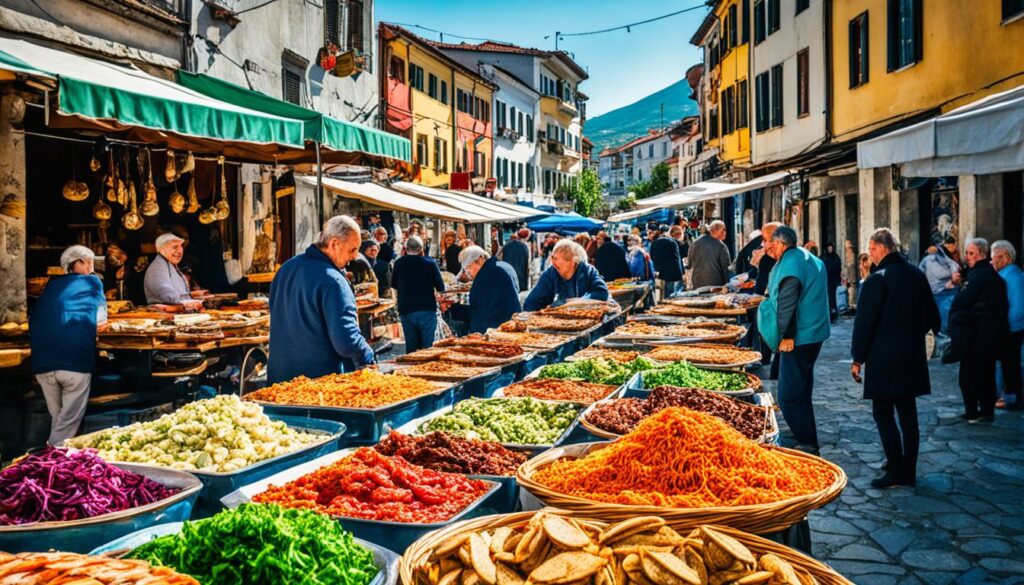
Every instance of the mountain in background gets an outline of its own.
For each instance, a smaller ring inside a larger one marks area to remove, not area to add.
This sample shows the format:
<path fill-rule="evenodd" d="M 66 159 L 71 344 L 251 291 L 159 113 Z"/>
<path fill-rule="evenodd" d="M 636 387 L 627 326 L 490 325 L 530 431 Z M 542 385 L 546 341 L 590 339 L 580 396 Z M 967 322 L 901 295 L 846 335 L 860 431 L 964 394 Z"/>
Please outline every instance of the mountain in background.
<path fill-rule="evenodd" d="M 664 103 L 664 121 L 665 127 L 684 117 L 699 114 L 699 108 L 697 102 L 689 98 L 691 89 L 684 77 L 677 82 L 637 101 L 586 121 L 583 134 L 595 144 L 594 151 L 595 156 L 606 147 L 618 146 L 644 134 L 650 129 L 662 127 L 661 107 Z"/>

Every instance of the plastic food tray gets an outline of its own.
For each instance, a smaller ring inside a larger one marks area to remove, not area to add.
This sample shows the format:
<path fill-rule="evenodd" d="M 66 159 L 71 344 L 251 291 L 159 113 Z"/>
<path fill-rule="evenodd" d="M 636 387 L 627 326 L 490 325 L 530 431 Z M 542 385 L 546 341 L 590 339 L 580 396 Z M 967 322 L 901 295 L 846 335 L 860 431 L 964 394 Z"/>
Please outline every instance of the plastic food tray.
<path fill-rule="evenodd" d="M 768 420 L 767 429 L 762 444 L 778 444 L 779 432 L 774 400 L 769 392 L 757 392 L 746 396 L 733 398 L 768 408 Z M 650 395 L 651 389 L 626 389 L 619 398 L 636 398 L 645 399 Z M 580 423 L 580 430 L 600 441 L 613 440 L 620 436 L 612 433 L 598 435 L 588 429 Z M 583 419 L 600 404 L 607 402 L 611 399 L 606 399 L 588 406 L 580 415 L 579 420 Z M 573 441 L 577 443 L 586 441 Z"/>
<path fill-rule="evenodd" d="M 446 405 L 453 403 L 458 386 L 449 383 L 433 382 L 438 385 L 438 389 L 430 393 L 412 397 L 405 400 L 371 409 L 318 406 L 288 405 L 258 401 L 252 401 L 261 405 L 266 413 L 275 415 L 342 422 L 345 426 L 344 439 L 349 443 L 372 444 L 378 441 L 385 428 L 401 424 L 416 417 Z"/>
<path fill-rule="evenodd" d="M 111 463 L 116 467 L 142 475 L 163 485 L 180 489 L 178 493 L 168 498 L 148 505 L 74 521 L 47 522 L 13 526 L 0 526 L 0 550 L 12 553 L 38 551 L 53 549 L 69 552 L 86 553 L 95 543 L 117 538 L 162 522 L 187 520 L 203 486 L 197 477 L 184 471 L 127 463 Z"/>
<path fill-rule="evenodd" d="M 582 412 L 582 408 L 578 408 L 577 415 L 574 420 L 552 444 L 531 444 L 501 443 L 508 449 L 527 452 L 532 456 L 561 444 L 572 432 L 579 425 L 579 413 Z M 448 413 L 452 411 L 455 405 L 452 405 L 411 421 L 396 429 L 398 432 L 409 435 L 420 435 L 417 428 L 423 423 Z M 540 401 L 543 402 L 553 402 L 551 401 Z"/>
<path fill-rule="evenodd" d="M 92 550 L 89 554 L 96 555 L 115 553 L 132 550 L 158 537 L 180 532 L 184 522 L 172 522 L 146 528 L 116 539 Z M 396 585 L 399 577 L 398 567 L 400 556 L 387 548 L 356 538 L 356 542 L 370 550 L 373 554 L 374 564 L 378 567 L 379 571 L 369 585 Z"/>
<path fill-rule="evenodd" d="M 427 533 L 457 521 L 491 513 L 494 509 L 484 506 L 498 502 L 500 484 L 489 480 L 490 486 L 488 491 L 456 515 L 446 521 L 426 524 L 419 524 L 379 521 L 345 517 L 336 517 L 346 529 L 350 531 L 357 537 L 373 543 L 403 551 L 411 544 Z M 230 509 L 250 501 L 256 495 L 263 492 L 271 485 L 281 485 L 299 478 L 320 468 L 333 463 L 351 454 L 353 448 L 336 452 L 288 469 L 249 485 L 245 486 L 222 498 L 222 503 Z"/>

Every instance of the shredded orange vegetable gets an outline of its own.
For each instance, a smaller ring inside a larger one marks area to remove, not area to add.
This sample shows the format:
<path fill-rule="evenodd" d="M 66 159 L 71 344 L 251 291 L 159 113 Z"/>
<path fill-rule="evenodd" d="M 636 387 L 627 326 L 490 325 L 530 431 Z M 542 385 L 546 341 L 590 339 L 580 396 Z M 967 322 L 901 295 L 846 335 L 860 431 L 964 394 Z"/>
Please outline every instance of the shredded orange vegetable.
<path fill-rule="evenodd" d="M 821 462 L 770 450 L 748 439 L 716 417 L 680 407 L 672 407 L 646 418 L 630 433 L 608 446 L 579 459 L 560 460 L 538 471 L 533 479 L 555 491 L 601 502 L 629 505 L 648 505 L 681 508 L 719 507 L 769 503 L 817 492 L 829 486 L 835 479 L 835 473 Z"/>
<path fill-rule="evenodd" d="M 301 376 L 289 381 L 279 383 L 246 395 L 245 399 L 278 404 L 354 408 L 372 408 L 395 403 L 436 390 L 438 386 L 428 381 L 398 374 L 383 374 L 375 370 L 368 368 L 345 374 L 332 374 L 313 379 Z"/>

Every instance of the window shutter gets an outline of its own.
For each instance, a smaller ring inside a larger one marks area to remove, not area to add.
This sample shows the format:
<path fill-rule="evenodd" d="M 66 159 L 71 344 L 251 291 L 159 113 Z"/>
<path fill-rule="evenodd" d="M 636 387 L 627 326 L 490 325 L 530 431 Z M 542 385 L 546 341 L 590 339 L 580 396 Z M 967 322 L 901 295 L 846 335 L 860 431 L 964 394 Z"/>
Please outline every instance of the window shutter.
<path fill-rule="evenodd" d="M 748 80 L 741 80 L 738 85 L 739 91 L 737 110 L 738 119 L 737 128 L 749 128 L 748 111 Z"/>
<path fill-rule="evenodd" d="M 362 0 L 348 0 L 347 5 L 347 49 L 354 49 L 360 53 L 364 52 L 363 16 L 364 14 Z"/>
<path fill-rule="evenodd" d="M 286 69 L 283 76 L 284 87 L 283 88 L 284 98 L 287 102 L 298 105 L 302 105 L 302 78 L 296 73 Z"/>
<path fill-rule="evenodd" d="M 780 16 L 780 6 L 781 0 L 767 0 L 769 11 L 769 18 L 768 35 L 779 30 L 781 21 Z"/>
<path fill-rule="evenodd" d="M 765 11 L 764 0 L 755 0 L 754 9 L 754 41 L 756 45 L 765 39 Z"/>
<path fill-rule="evenodd" d="M 341 47 L 341 16 L 342 12 L 341 5 L 341 0 L 325 0 L 324 7 L 324 44 L 333 43 Z"/>
<path fill-rule="evenodd" d="M 808 49 L 803 49 L 797 55 L 797 81 L 798 85 L 797 92 L 797 105 L 798 115 L 804 115 L 809 113 L 809 54 Z"/>
<path fill-rule="evenodd" d="M 749 4 L 750 0 L 742 0 L 741 29 L 741 43 L 749 43 L 749 25 L 750 15 Z"/>
<path fill-rule="evenodd" d="M 729 47 L 736 47 L 738 43 L 738 13 L 737 15 L 738 6 L 734 4 L 729 9 L 729 28 L 728 32 L 729 38 Z"/>
<path fill-rule="evenodd" d="M 783 125 L 783 106 L 782 101 L 783 97 L 782 72 L 782 65 L 780 64 L 772 67 L 771 84 L 772 91 L 771 100 L 771 128 Z"/>

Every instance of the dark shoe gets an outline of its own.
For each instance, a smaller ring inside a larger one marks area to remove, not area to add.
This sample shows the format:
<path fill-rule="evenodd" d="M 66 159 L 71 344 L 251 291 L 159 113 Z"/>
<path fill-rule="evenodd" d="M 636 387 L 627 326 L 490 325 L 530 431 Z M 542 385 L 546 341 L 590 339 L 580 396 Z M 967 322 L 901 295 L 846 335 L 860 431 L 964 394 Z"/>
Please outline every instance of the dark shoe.
<path fill-rule="evenodd" d="M 906 485 L 905 481 L 898 475 L 887 471 L 883 476 L 872 481 L 871 486 L 877 489 L 884 489 L 896 487 L 903 485 Z"/>
<path fill-rule="evenodd" d="M 995 422 L 994 421 L 994 416 L 980 416 L 966 421 L 970 424 L 991 423 Z"/>
<path fill-rule="evenodd" d="M 973 422 L 979 418 L 979 415 L 975 414 L 962 414 L 959 418 L 969 423 Z"/>

